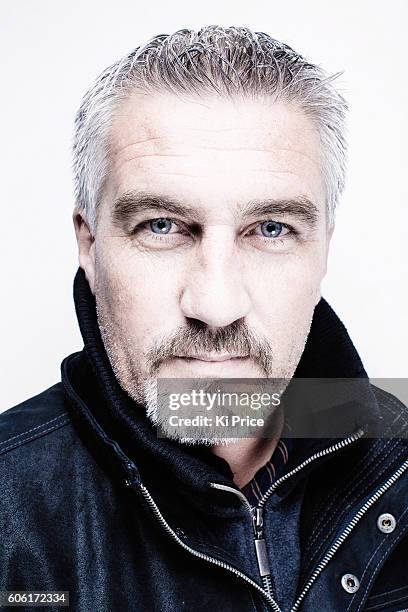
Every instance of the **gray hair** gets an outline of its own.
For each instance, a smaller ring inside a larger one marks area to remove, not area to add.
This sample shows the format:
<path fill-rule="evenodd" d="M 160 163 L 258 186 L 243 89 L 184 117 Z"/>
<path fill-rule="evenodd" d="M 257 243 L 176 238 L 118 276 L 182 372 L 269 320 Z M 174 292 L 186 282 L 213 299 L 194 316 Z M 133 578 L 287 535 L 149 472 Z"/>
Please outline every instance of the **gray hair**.
<path fill-rule="evenodd" d="M 98 206 L 109 170 L 110 133 L 115 111 L 120 101 L 126 99 L 135 89 L 145 93 L 163 92 L 195 94 L 210 93 L 228 97 L 241 95 L 254 98 L 258 96 L 271 96 L 274 101 L 294 102 L 313 122 L 319 133 L 322 156 L 322 174 L 326 192 L 326 202 L 329 224 L 333 224 L 336 205 L 344 188 L 347 147 L 345 136 L 346 102 L 331 84 L 338 74 L 329 76 L 318 66 L 310 63 L 290 47 L 262 32 L 255 32 L 243 27 L 231 27 L 207 26 L 198 31 L 183 29 L 172 34 L 156 36 L 104 70 L 84 96 L 76 116 L 73 147 L 73 164 L 75 187 L 75 206 L 82 212 L 91 230 L 95 232 Z"/>

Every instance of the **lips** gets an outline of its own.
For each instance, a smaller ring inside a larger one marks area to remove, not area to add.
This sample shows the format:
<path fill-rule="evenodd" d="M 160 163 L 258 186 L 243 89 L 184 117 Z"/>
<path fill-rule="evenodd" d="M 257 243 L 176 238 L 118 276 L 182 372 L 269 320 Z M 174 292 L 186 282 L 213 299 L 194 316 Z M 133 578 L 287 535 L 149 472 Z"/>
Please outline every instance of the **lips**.
<path fill-rule="evenodd" d="M 248 355 L 233 355 L 229 354 L 227 355 L 216 355 L 212 356 L 208 355 L 180 356 L 174 356 L 177 358 L 181 358 L 187 360 L 195 360 L 207 362 L 222 362 L 232 360 L 240 360 L 248 358 Z"/>
<path fill-rule="evenodd" d="M 258 372 L 259 377 L 259 369 L 252 358 L 248 355 L 227 354 L 214 354 L 174 355 L 163 364 L 163 368 L 161 373 L 163 378 L 185 378 L 194 377 L 209 378 L 243 378 L 251 376 Z"/>

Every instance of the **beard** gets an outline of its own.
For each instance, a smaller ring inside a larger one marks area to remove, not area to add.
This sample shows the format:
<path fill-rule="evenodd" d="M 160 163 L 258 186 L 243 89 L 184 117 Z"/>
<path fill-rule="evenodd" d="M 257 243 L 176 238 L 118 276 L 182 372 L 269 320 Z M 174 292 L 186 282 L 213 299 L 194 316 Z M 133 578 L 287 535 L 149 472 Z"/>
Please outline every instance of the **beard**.
<path fill-rule="evenodd" d="M 255 379 L 252 384 L 249 378 L 244 383 L 251 388 L 255 382 L 259 391 L 282 394 L 292 378 L 304 349 L 310 329 L 312 317 L 305 323 L 303 331 L 298 326 L 292 342 L 286 349 L 286 358 L 283 362 L 275 358 L 273 346 L 270 341 L 256 334 L 241 320 L 215 330 L 195 319 L 189 319 L 185 326 L 180 326 L 171 334 L 154 341 L 149 349 L 143 353 L 135 347 L 123 321 L 112 316 L 115 311 L 113 307 L 99 299 L 96 292 L 96 305 L 98 325 L 106 352 L 118 383 L 130 398 L 144 410 L 148 419 L 157 429 L 158 437 L 166 437 L 187 445 L 229 445 L 249 437 L 273 437 L 279 409 L 263 406 L 257 412 L 256 417 L 264 420 L 265 426 L 260 434 L 259 428 L 248 426 L 236 436 L 231 434 L 231 429 L 222 429 L 216 425 L 205 425 L 201 422 L 187 429 L 169 425 L 169 390 L 164 389 L 158 376 L 160 367 L 173 359 L 175 355 L 188 357 L 199 354 L 236 354 L 247 355 L 257 366 L 263 377 Z M 207 393 L 215 385 L 218 391 L 229 388 L 224 379 L 189 379 L 187 388 L 205 387 Z M 186 380 L 174 379 L 178 387 Z M 241 414 L 236 409 L 230 414 Z"/>

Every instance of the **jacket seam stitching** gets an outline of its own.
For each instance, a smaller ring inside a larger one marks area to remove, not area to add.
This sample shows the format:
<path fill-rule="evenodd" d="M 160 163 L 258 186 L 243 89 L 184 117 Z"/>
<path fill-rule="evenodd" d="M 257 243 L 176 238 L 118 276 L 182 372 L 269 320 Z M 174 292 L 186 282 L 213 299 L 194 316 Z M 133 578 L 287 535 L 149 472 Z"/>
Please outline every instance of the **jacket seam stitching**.
<path fill-rule="evenodd" d="M 364 496 L 366 492 L 372 485 L 372 481 L 370 478 L 373 472 L 376 472 L 376 479 L 380 478 L 400 456 L 405 451 L 401 448 L 396 456 L 392 454 L 398 444 L 395 442 L 388 450 L 384 457 L 378 456 L 365 474 L 362 469 L 359 480 L 355 480 L 351 487 L 347 491 L 345 486 L 340 492 L 337 497 L 348 503 L 339 514 L 335 504 L 331 504 L 332 510 L 330 514 L 325 516 L 320 525 L 316 535 L 310 543 L 307 544 L 310 549 L 316 540 L 320 538 L 320 533 L 327 524 L 332 524 L 332 518 L 337 515 L 340 522 L 347 513 L 348 509 Z M 317 548 L 312 558 L 312 560 L 318 555 L 327 538 L 330 537 L 330 532 Z M 333 527 L 332 531 L 336 528 Z"/>
<path fill-rule="evenodd" d="M 346 516 L 350 506 L 356 503 L 357 500 L 362 498 L 370 488 L 372 485 L 371 481 L 365 484 L 364 488 L 357 493 L 349 503 L 349 506 L 343 510 L 339 517 L 340 522 Z M 322 542 L 318 548 L 316 553 L 312 555 L 312 557 L 309 563 L 309 567 L 313 563 L 316 558 L 320 553 L 322 549 L 325 545 L 328 539 L 332 536 L 335 531 L 336 527 L 335 527 L 329 531 L 329 533 L 323 538 Z M 383 467 L 379 473 L 378 471 L 377 477 L 380 478 L 384 473 L 388 471 L 390 467 L 403 453 L 405 449 L 401 449 L 397 455 Z M 328 519 L 329 522 L 335 513 L 333 512 Z"/>
<path fill-rule="evenodd" d="M 386 606 L 392 605 L 398 603 L 405 603 L 407 600 L 406 595 L 397 598 L 386 602 Z M 373 611 L 377 610 L 377 611 L 381 612 L 380 606 L 384 605 L 380 603 L 378 604 L 374 604 L 369 607 L 364 608 L 364 610 Z M 406 612 L 407 609 L 408 611 L 408 608 L 405 608 L 398 611 L 399 612 Z"/>
<path fill-rule="evenodd" d="M 382 461 L 385 461 L 388 456 L 392 451 L 396 444 L 390 449 L 382 448 L 381 447 L 382 438 L 377 440 L 373 447 L 371 455 L 369 458 L 370 472 Z M 349 487 L 349 495 L 356 486 L 359 486 L 360 481 L 364 480 L 366 476 L 365 465 L 367 461 L 366 455 L 359 461 L 358 468 L 362 467 L 363 477 L 359 479 L 359 474 L 357 473 L 354 479 L 351 490 Z M 318 524 L 312 533 L 308 540 L 307 546 L 313 545 L 314 541 L 319 536 L 318 532 L 324 522 L 323 520 L 322 523 Z M 320 515 L 321 509 L 327 507 L 327 499 L 324 499 L 319 505 L 315 512 L 316 517 Z M 389 406 L 385 406 L 394 416 L 398 414 L 398 412 L 394 410 Z M 339 497 L 343 495 L 343 491 L 347 491 L 347 486 L 346 484 L 339 493 Z M 393 423 L 387 426 L 387 431 L 391 432 L 393 424 L 395 423 L 396 418 Z M 328 507 L 335 507 L 335 502 L 332 501 Z M 385 445 L 389 447 L 390 441 Z"/>
<path fill-rule="evenodd" d="M 54 430 L 70 422 L 68 417 L 66 420 L 60 423 L 55 424 L 52 426 L 33 435 L 23 439 L 16 443 L 11 444 L 7 447 L 0 449 L 0 454 L 2 454 L 9 450 L 13 448 L 17 448 L 26 442 L 37 438 L 46 433 Z"/>
<path fill-rule="evenodd" d="M 387 538 L 383 537 L 371 555 L 362 574 L 360 578 L 360 582 L 362 582 L 366 574 L 369 569 L 372 562 L 375 557 L 380 549 L 386 546 L 387 542 Z M 403 535 L 403 529 L 406 529 L 407 525 L 400 531 L 394 534 L 394 538 L 391 538 L 391 546 L 394 542 L 394 541 Z M 347 612 L 357 596 L 357 592 L 352 598 L 346 611 Z M 407 513 L 408 509 L 407 507 L 398 519 L 401 521 L 402 517 Z M 362 600 L 360 602 L 359 606 L 361 606 L 367 592 L 367 588 L 363 596 Z M 370 580 L 368 585 L 370 585 Z"/>
<path fill-rule="evenodd" d="M 35 427 L 18 434 L 0 442 L 0 447 L 15 439 L 25 435 L 31 432 L 43 427 L 48 424 L 58 419 L 60 419 L 67 416 L 69 412 L 66 412 L 53 418 Z"/>
<path fill-rule="evenodd" d="M 375 572 L 393 545 L 395 540 L 397 540 L 397 544 L 402 538 L 408 529 L 408 521 L 401 532 L 391 542 L 388 548 L 384 552 L 384 553 L 376 565 L 373 569 L 373 573 L 372 574 L 365 590 L 361 601 L 356 612 L 360 612 L 362 608 L 363 602 L 366 595 L 369 589 L 372 585 L 373 580 L 376 578 Z M 400 519 L 408 511 L 408 507 L 401 516 Z"/>
<path fill-rule="evenodd" d="M 354 481 L 347 491 L 347 485 L 338 493 L 338 497 L 343 498 L 347 494 L 346 500 L 352 498 L 347 504 L 350 506 L 355 503 L 358 498 L 361 497 L 361 484 L 366 481 L 364 492 L 370 486 L 369 477 L 376 468 L 382 464 L 382 469 L 381 474 L 389 468 L 395 458 L 389 460 L 392 453 L 398 444 L 397 441 L 392 445 L 390 440 L 385 446 L 391 446 L 386 452 L 386 448 L 381 448 L 381 443 L 382 439 L 378 439 L 373 448 L 373 454 L 370 459 L 369 463 L 370 467 L 369 471 L 363 469 L 354 477 Z M 309 538 L 306 547 L 311 548 L 316 540 L 320 537 L 320 534 L 326 524 L 331 521 L 332 516 L 336 514 L 335 502 L 333 501 L 328 505 L 332 510 L 328 520 L 326 517 L 318 523 Z M 384 402 L 384 408 L 391 412 L 394 416 L 399 415 L 406 425 L 405 417 L 401 415 L 400 405 L 393 401 L 394 407 L 399 408 L 399 410 L 395 410 Z M 324 540 L 315 550 L 310 561 L 311 564 L 319 553 L 326 540 L 331 536 L 330 530 Z M 390 433 L 395 423 L 398 419 L 394 419 L 394 422 L 388 425 L 386 431 Z M 326 506 L 324 499 L 319 506 L 318 510 Z M 360 461 L 359 465 L 364 465 L 364 458 Z M 374 450 L 375 446 L 379 446 L 378 451 Z M 403 451 L 402 449 L 397 456 L 398 458 Z M 347 510 L 346 508 L 343 513 L 343 517 Z"/>
<path fill-rule="evenodd" d="M 330 506 L 332 509 L 329 516 L 326 514 L 314 531 L 311 537 L 314 538 L 306 545 L 310 549 L 327 524 L 332 524 L 332 517 L 338 515 L 338 522 L 346 516 L 348 509 L 360 499 L 372 485 L 372 480 L 369 479 L 373 471 L 377 471 L 376 476 L 377 479 L 383 475 L 390 467 L 404 452 L 404 448 L 400 449 L 397 455 L 393 455 L 393 452 L 398 445 L 398 441 L 392 444 L 390 440 L 387 445 L 391 444 L 391 447 L 385 453 L 385 449 L 380 448 L 380 452 L 374 457 L 369 470 L 364 473 L 364 471 L 355 477 L 354 481 L 348 491 L 343 487 L 338 495 L 347 504 L 339 516 L 333 501 Z M 309 561 L 309 566 L 314 562 L 315 558 L 319 555 L 327 540 L 335 530 L 335 527 L 331 527 L 314 551 Z M 364 482 L 363 490 L 361 488 Z M 381 466 L 381 471 L 378 470 Z"/>
<path fill-rule="evenodd" d="M 407 414 L 404 414 L 403 410 L 404 408 L 406 413 L 408 407 L 400 401 L 393 397 L 389 397 L 382 389 L 377 387 L 377 390 L 381 396 L 384 401 L 384 407 L 389 409 L 394 414 L 396 414 L 392 409 L 390 405 L 397 409 L 397 413 L 397 415 L 399 411 L 401 417 L 405 424 L 408 424 L 408 419 Z"/>
<path fill-rule="evenodd" d="M 379 550 L 385 546 L 386 540 L 384 537 L 376 547 L 367 563 L 367 564 L 360 578 L 360 581 L 362 581 L 372 561 L 375 557 Z M 356 595 L 354 595 L 349 603 L 347 607 L 346 612 L 349 612 L 350 608 L 352 605 L 355 599 Z M 359 608 L 362 604 L 360 602 L 364 600 L 366 593 L 367 592 L 365 592 L 361 601 L 360 600 Z"/>
<path fill-rule="evenodd" d="M 381 464 L 387 461 L 398 443 L 391 444 L 391 440 L 385 444 L 392 447 L 387 449 L 381 448 L 381 440 L 374 444 L 379 447 L 374 452 L 373 456 L 369 458 L 367 467 L 367 457 L 365 456 L 361 459 L 358 466 L 360 470 L 355 476 L 351 484 L 347 483 L 338 491 L 336 491 L 337 499 L 340 498 L 350 506 L 361 496 L 361 484 L 371 476 Z M 333 499 L 332 495 L 325 497 L 314 514 L 321 517 L 324 508 L 326 507 L 326 513 L 330 512 L 329 516 L 326 515 L 316 526 L 307 542 L 307 547 L 312 548 L 316 540 L 318 540 L 323 529 L 331 520 L 334 515 L 338 515 L 338 510 L 336 507 L 336 498 L 331 502 L 327 509 L 327 498 Z M 371 483 L 366 483 L 365 490 Z M 382 469 L 387 469 L 387 465 Z M 317 550 L 314 555 L 318 554 Z M 343 512 L 347 512 L 346 508 Z"/>
<path fill-rule="evenodd" d="M 400 599 L 405 599 L 408 593 L 408 584 L 401 587 L 394 588 L 380 593 L 376 595 L 373 595 L 368 598 L 366 603 L 369 603 L 372 608 L 382 605 L 381 600 L 384 596 L 390 595 L 394 595 L 397 599 L 386 603 L 393 603 L 402 600 Z M 377 603 L 373 600 L 379 600 L 379 603 Z M 396 593 L 401 592 L 399 595 Z"/>

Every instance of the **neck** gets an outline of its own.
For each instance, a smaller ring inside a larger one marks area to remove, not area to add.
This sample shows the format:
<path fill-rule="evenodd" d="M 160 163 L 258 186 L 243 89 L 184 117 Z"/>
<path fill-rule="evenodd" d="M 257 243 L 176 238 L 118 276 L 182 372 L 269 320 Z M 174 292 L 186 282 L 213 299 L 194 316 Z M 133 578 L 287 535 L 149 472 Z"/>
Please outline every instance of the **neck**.
<path fill-rule="evenodd" d="M 274 415 L 274 424 L 272 436 L 267 438 L 260 437 L 248 438 L 243 438 L 238 441 L 228 445 L 215 445 L 211 448 L 213 453 L 227 461 L 233 473 L 233 479 L 235 484 L 240 488 L 246 485 L 253 478 L 256 473 L 271 457 L 279 441 L 283 427 L 283 417 L 282 410 L 278 410 Z"/>

